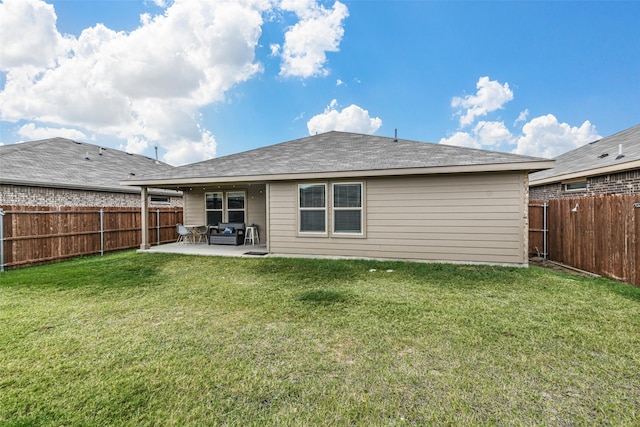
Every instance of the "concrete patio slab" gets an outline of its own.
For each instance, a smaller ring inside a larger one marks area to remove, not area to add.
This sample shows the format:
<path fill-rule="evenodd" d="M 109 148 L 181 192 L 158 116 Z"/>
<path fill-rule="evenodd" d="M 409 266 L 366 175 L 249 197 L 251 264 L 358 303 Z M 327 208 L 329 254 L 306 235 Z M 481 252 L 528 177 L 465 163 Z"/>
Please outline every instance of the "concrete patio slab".
<path fill-rule="evenodd" d="M 236 246 L 230 245 L 210 245 L 203 243 L 171 243 L 151 247 L 145 250 L 140 249 L 136 252 L 143 253 L 170 253 L 191 255 L 212 256 L 244 257 L 269 256 L 266 250 L 266 245 L 240 245 Z"/>

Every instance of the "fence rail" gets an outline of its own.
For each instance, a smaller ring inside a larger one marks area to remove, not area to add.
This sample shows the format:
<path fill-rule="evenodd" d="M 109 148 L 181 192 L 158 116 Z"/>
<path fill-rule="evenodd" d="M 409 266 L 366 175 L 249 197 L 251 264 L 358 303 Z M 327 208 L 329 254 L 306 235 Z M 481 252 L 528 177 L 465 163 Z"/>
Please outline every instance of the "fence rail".
<path fill-rule="evenodd" d="M 584 270 L 614 278 L 640 286 L 640 274 L 638 270 L 640 264 L 640 195 L 600 195 L 596 196 L 554 200 L 549 200 L 547 211 L 548 259 Z M 535 254 L 540 241 L 537 231 L 545 227 L 540 221 L 540 203 L 531 203 L 529 207 L 530 217 L 530 238 L 529 253 Z"/>
<path fill-rule="evenodd" d="M 83 255 L 97 254 L 139 247 L 141 240 L 141 211 L 137 208 L 102 208 L 98 207 L 80 208 L 61 208 L 10 206 L 0 210 L 0 272 L 5 268 L 14 268 L 51 262 Z M 182 209 L 170 208 L 162 208 L 149 212 L 149 233 L 151 243 L 158 244 L 170 242 L 176 239 L 175 224 L 182 221 Z"/>

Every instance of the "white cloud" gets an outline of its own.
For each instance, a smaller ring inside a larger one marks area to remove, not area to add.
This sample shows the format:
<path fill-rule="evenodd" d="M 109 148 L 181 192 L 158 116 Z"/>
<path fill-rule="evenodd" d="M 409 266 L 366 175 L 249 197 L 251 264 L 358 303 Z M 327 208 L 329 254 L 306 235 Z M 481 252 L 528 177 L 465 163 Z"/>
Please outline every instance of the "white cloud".
<path fill-rule="evenodd" d="M 61 128 L 45 127 L 38 127 L 33 123 L 28 123 L 19 128 L 18 133 L 19 135 L 27 140 L 38 140 L 58 137 L 76 140 L 86 140 L 87 138 L 86 134 L 76 129 L 60 127 Z"/>
<path fill-rule="evenodd" d="M 554 115 L 550 114 L 544 116 L 536 117 L 523 126 L 521 135 L 514 135 L 506 127 L 503 122 L 489 122 L 481 121 L 469 132 L 457 132 L 447 138 L 442 138 L 438 143 L 464 147 L 486 149 L 501 151 L 510 151 L 517 154 L 548 158 L 552 158 L 590 142 L 601 138 L 596 129 L 589 121 L 585 121 L 580 127 L 573 127 L 566 123 L 560 123 Z"/>
<path fill-rule="evenodd" d="M 338 104 L 334 98 L 322 114 L 319 114 L 311 118 L 307 123 L 307 127 L 310 135 L 318 133 L 322 133 L 334 130 L 368 134 L 374 134 L 382 125 L 382 121 L 379 117 L 371 118 L 369 112 L 354 104 L 347 107 L 340 111 L 337 110 Z"/>
<path fill-rule="evenodd" d="M 271 45 L 270 43 L 270 52 L 271 56 L 275 56 L 279 55 L 280 51 L 280 45 L 276 43 L 272 43 Z"/>
<path fill-rule="evenodd" d="M 527 119 L 530 113 L 528 109 L 526 109 L 520 113 L 518 117 L 514 123 L 514 125 L 518 125 L 517 124 L 522 122 L 526 122 Z"/>
<path fill-rule="evenodd" d="M 458 131 L 448 137 L 440 139 L 439 143 L 458 146 L 512 152 L 517 154 L 548 158 L 552 158 L 590 142 L 601 138 L 596 129 L 588 120 L 578 127 L 573 127 L 567 123 L 562 123 L 552 114 L 536 117 L 527 122 L 530 113 L 529 109 L 522 110 L 514 122 L 513 126 L 523 123 L 521 134 L 514 134 L 505 125 L 503 121 L 475 121 L 479 117 L 502 108 L 515 97 L 507 82 L 502 84 L 487 77 L 480 77 L 476 85 L 478 90 L 475 95 L 468 95 L 463 98 L 459 97 L 454 97 L 451 103 L 452 107 L 462 107 L 457 113 L 460 117 L 460 127 L 474 126 L 468 131 Z"/>
<path fill-rule="evenodd" d="M 503 122 L 491 121 L 480 121 L 474 128 L 474 134 L 477 135 L 481 145 L 485 147 L 495 147 L 501 144 L 510 144 L 512 136 L 510 131 L 506 127 Z"/>
<path fill-rule="evenodd" d="M 328 71 L 325 66 L 327 60 L 325 52 L 337 52 L 344 32 L 343 21 L 349 14 L 346 6 L 338 1 L 335 2 L 332 9 L 327 9 L 312 0 L 283 0 L 280 5 L 283 10 L 294 12 L 301 20 L 290 28 L 285 35 L 285 40 L 282 50 L 282 61 L 280 75 L 287 77 L 299 77 L 304 78 L 327 75 Z"/>
<path fill-rule="evenodd" d="M 451 136 L 447 138 L 443 138 L 438 142 L 441 144 L 456 146 L 461 147 L 474 148 L 478 149 L 482 148 L 476 137 L 466 132 L 456 132 Z"/>
<path fill-rule="evenodd" d="M 217 143 L 214 136 L 209 131 L 202 132 L 202 139 L 199 141 L 195 141 L 187 139 L 182 139 L 177 142 L 170 152 L 163 156 L 163 160 L 167 163 L 174 165 L 181 165 L 195 162 L 204 159 L 212 158 L 215 156 Z"/>
<path fill-rule="evenodd" d="M 336 86 L 340 86 L 345 84 L 344 81 L 340 80 L 342 79 L 337 79 L 336 82 Z"/>
<path fill-rule="evenodd" d="M 560 123 L 555 116 L 551 114 L 534 118 L 523 126 L 523 134 L 517 140 L 517 146 L 513 152 L 519 154 L 550 158 L 556 157 L 561 154 L 579 147 L 593 141 L 601 138 L 596 129 L 587 119 L 580 127 L 573 127 L 566 123 Z"/>
<path fill-rule="evenodd" d="M 476 85 L 477 89 L 476 95 L 468 95 L 463 98 L 459 97 L 454 97 L 451 103 L 452 107 L 462 107 L 457 114 L 460 115 L 460 125 L 464 127 L 472 124 L 477 117 L 486 115 L 490 112 L 503 108 L 505 104 L 513 99 L 514 95 L 510 88 L 508 83 L 501 84 L 497 81 L 489 80 L 489 77 L 480 77 Z"/>
<path fill-rule="evenodd" d="M 11 121 L 24 120 L 56 124 L 61 128 L 78 127 L 93 133 L 115 136 L 126 141 L 128 150 L 138 153 L 152 143 L 166 149 L 169 158 L 179 162 L 197 155 L 215 156 L 215 140 L 208 130 L 200 128 L 199 107 L 224 100 L 226 91 L 262 71 L 261 65 L 255 61 L 255 50 L 262 31 L 262 13 L 273 5 L 267 0 L 248 0 L 241 2 L 218 2 L 187 0 L 174 1 L 161 15 L 141 17 L 141 26 L 130 33 L 116 32 L 100 24 L 86 29 L 77 37 L 64 37 L 56 30 L 56 16 L 53 7 L 39 0 L 6 0 L 0 6 L 0 25 L 3 39 L 0 48 L 1 68 L 7 73 L 4 87 L 0 92 L 0 120 Z M 37 132 L 35 125 L 33 129 L 26 127 L 23 132 Z"/>
<path fill-rule="evenodd" d="M 0 26 L 2 33 L 2 41 L 0 45 L 0 70 L 8 70 L 14 67 L 23 67 L 27 66 L 40 67 L 53 66 L 58 56 L 63 53 L 65 42 L 64 38 L 59 34 L 56 28 L 57 18 L 53 6 L 38 0 L 5 0 L 0 5 Z"/>
<path fill-rule="evenodd" d="M 470 132 L 457 132 L 447 138 L 442 138 L 439 143 L 443 144 L 466 147 L 473 148 L 496 149 L 505 147 L 512 144 L 513 138 L 512 134 L 506 127 L 503 122 L 491 121 L 479 121 L 476 125 Z"/>

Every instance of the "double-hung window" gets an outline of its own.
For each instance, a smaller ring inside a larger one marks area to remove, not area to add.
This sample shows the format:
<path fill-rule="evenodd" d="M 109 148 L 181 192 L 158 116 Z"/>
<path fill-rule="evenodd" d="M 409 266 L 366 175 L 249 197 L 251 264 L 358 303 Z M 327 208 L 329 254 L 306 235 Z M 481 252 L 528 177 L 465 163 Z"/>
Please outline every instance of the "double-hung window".
<path fill-rule="evenodd" d="M 335 183 L 333 186 L 333 233 L 358 234 L 362 234 L 363 213 L 362 204 L 362 183 Z"/>
<path fill-rule="evenodd" d="M 326 233 L 327 227 L 327 198 L 326 196 L 327 188 L 326 184 L 301 184 L 298 186 L 299 198 L 299 232 L 304 233 Z"/>

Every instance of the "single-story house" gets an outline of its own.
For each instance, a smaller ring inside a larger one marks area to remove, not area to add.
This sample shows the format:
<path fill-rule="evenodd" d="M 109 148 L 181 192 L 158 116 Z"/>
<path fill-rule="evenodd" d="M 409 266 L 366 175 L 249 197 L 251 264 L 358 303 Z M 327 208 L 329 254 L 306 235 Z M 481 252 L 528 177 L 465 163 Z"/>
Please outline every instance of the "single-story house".
<path fill-rule="evenodd" d="M 121 183 L 145 188 L 152 187 L 184 191 L 184 223 L 215 225 L 220 221 L 239 222 L 257 225 L 261 241 L 266 241 L 268 253 L 279 255 L 347 257 L 520 265 L 528 265 L 528 176 L 530 172 L 553 167 L 554 162 L 547 159 L 361 134 L 334 131 L 179 167 L 163 173 L 133 177 Z M 141 249 L 149 248 L 148 236 L 143 230 Z"/>
<path fill-rule="evenodd" d="M 631 128 L 593 142 L 563 154 L 555 158 L 556 164 L 555 168 L 532 173 L 529 178 L 530 182 L 530 200 L 540 201 L 598 195 L 599 194 L 640 194 L 640 125 Z"/>
<path fill-rule="evenodd" d="M 140 207 L 141 188 L 121 185 L 120 181 L 133 176 L 172 171 L 173 166 L 145 156 L 128 153 L 118 150 L 63 138 L 51 138 L 42 140 L 0 146 L 0 207 L 13 206 L 38 206 L 59 207 L 64 206 L 87 207 Z M 148 189 L 151 205 L 162 207 L 180 207 L 182 203 L 182 194 L 174 189 Z"/>

